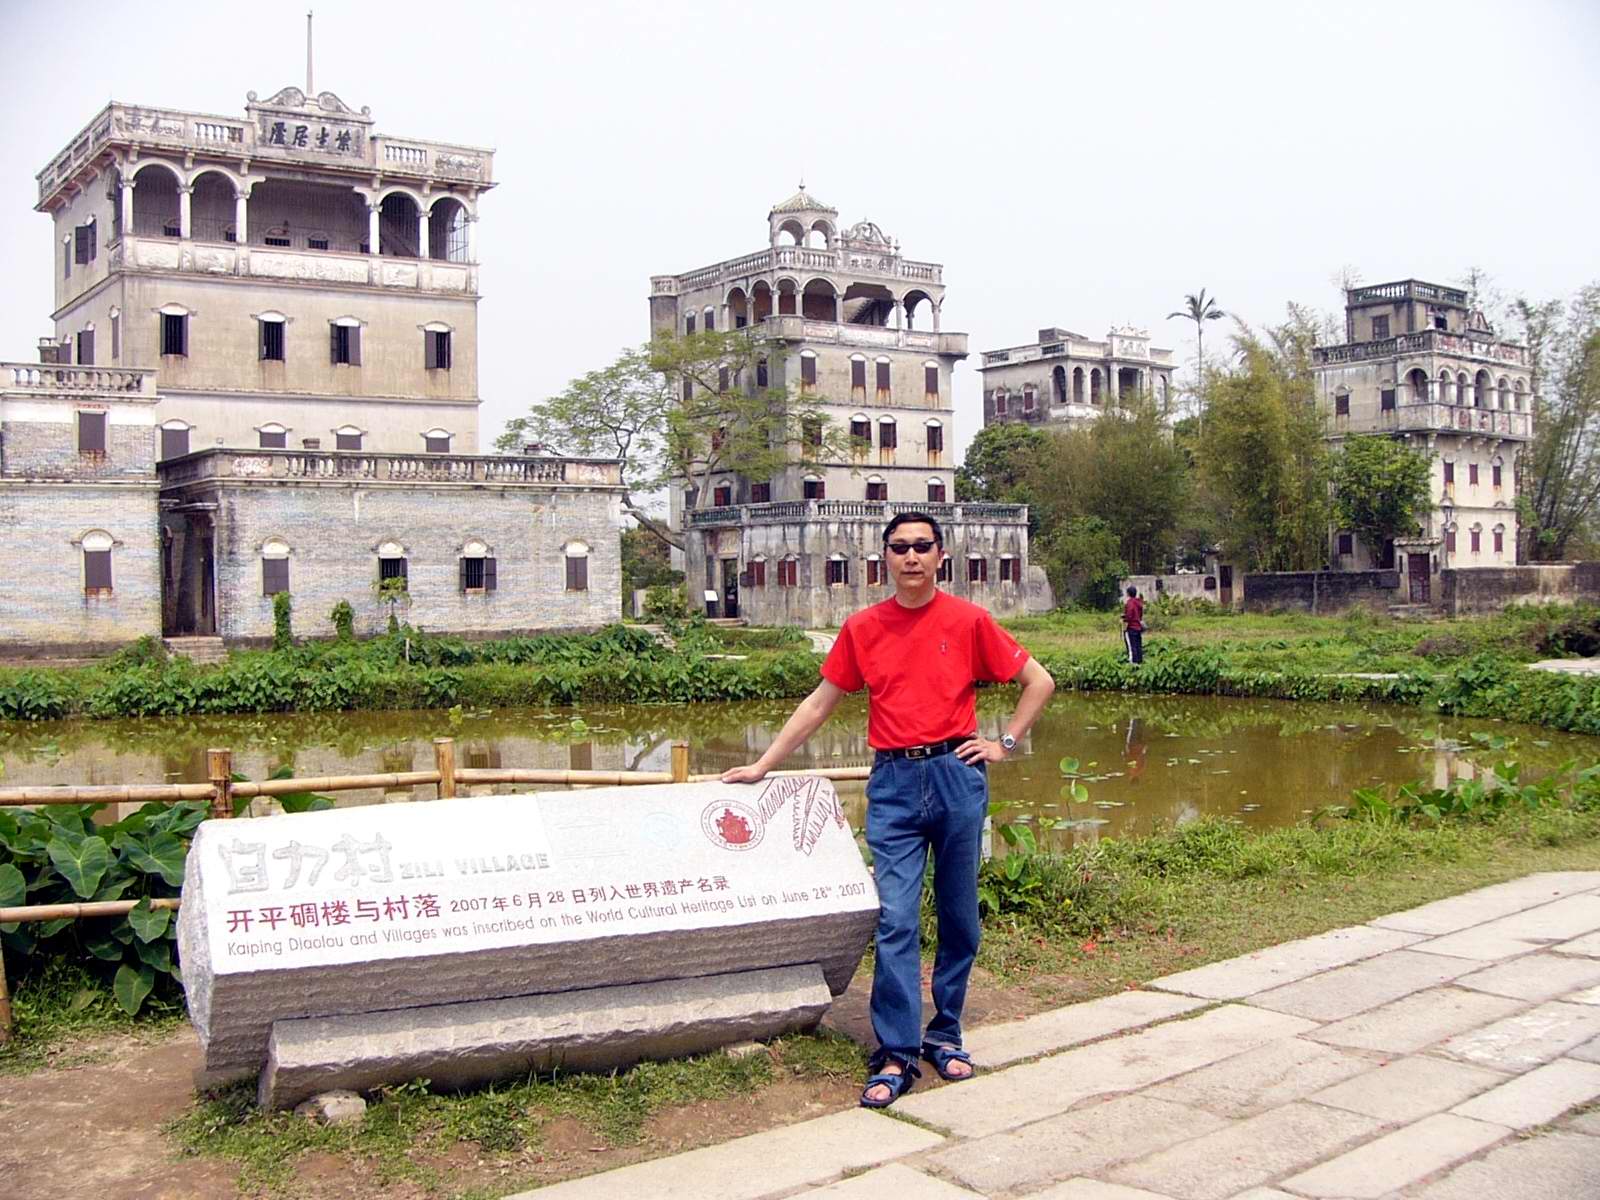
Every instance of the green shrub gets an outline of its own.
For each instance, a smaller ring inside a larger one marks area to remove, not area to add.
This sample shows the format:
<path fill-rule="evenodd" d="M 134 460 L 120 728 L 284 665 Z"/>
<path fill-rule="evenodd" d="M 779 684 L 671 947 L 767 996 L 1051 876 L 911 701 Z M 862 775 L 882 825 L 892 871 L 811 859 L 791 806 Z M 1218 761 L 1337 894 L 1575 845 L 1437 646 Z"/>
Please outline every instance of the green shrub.
<path fill-rule="evenodd" d="M 335 631 L 336 639 L 343 642 L 354 641 L 354 610 L 347 600 L 340 599 L 330 613 L 330 619 Z"/>
<path fill-rule="evenodd" d="M 274 626 L 273 649 L 280 651 L 285 651 L 293 648 L 292 625 L 292 602 L 289 592 L 281 591 L 274 594 L 273 601 L 273 612 Z"/>

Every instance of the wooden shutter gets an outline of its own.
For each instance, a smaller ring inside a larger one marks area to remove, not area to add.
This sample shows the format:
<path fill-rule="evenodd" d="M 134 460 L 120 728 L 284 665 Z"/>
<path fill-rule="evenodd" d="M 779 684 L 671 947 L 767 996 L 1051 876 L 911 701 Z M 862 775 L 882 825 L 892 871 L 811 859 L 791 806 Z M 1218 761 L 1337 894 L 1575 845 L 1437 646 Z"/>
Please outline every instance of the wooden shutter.
<path fill-rule="evenodd" d="M 287 448 L 287 433 L 260 431 L 259 436 L 259 448 Z"/>
<path fill-rule="evenodd" d="M 939 369 L 935 366 L 927 366 L 925 370 L 925 391 L 927 395 L 937 395 L 939 391 Z"/>
<path fill-rule="evenodd" d="M 80 225 L 75 227 L 74 234 L 74 261 L 78 264 L 88 264 L 92 258 L 91 248 L 93 227 L 88 225 Z"/>
<path fill-rule="evenodd" d="M 468 587 L 468 558 L 462 557 L 458 559 L 458 588 L 461 592 L 465 592 Z"/>
<path fill-rule="evenodd" d="M 816 384 L 816 359 L 814 355 L 803 355 L 801 359 L 801 380 L 803 384 Z"/>
<path fill-rule="evenodd" d="M 263 595 L 271 595 L 289 591 L 289 561 L 285 558 L 278 559 L 263 559 Z"/>
<path fill-rule="evenodd" d="M 587 591 L 587 557 L 569 556 L 566 559 L 566 591 Z"/>
<path fill-rule="evenodd" d="M 94 332 L 90 330 L 80 331 L 77 337 L 77 357 L 78 365 L 93 365 L 95 361 L 95 353 Z"/>
<path fill-rule="evenodd" d="M 163 461 L 189 454 L 190 433 L 189 429 L 161 429 L 161 457 Z"/>
<path fill-rule="evenodd" d="M 108 590 L 112 589 L 111 550 L 95 551 L 85 550 L 84 554 L 85 588 L 89 590 L 103 589 Z"/>
<path fill-rule="evenodd" d="M 483 561 L 483 587 L 485 591 L 494 591 L 497 587 L 497 560 L 493 557 L 486 557 Z"/>
<path fill-rule="evenodd" d="M 106 453 L 106 434 L 107 414 L 101 413 L 79 412 L 78 417 L 78 448 L 80 453 Z"/>
<path fill-rule="evenodd" d="M 435 333 L 431 331 L 424 331 L 425 368 L 430 370 L 439 368 L 438 353 L 438 345 Z"/>
<path fill-rule="evenodd" d="M 927 449 L 931 452 L 942 452 L 943 446 L 942 426 L 927 426 Z"/>
<path fill-rule="evenodd" d="M 880 392 L 886 392 L 890 390 L 890 363 L 881 361 L 876 363 L 876 389 Z"/>
<path fill-rule="evenodd" d="M 851 384 L 853 388 L 860 388 L 864 390 L 866 382 L 866 364 L 864 360 L 852 360 L 851 367 Z"/>
<path fill-rule="evenodd" d="M 879 449 L 892 449 L 897 447 L 897 424 L 892 421 L 879 421 Z"/>
<path fill-rule="evenodd" d="M 340 363 L 340 326 L 330 324 L 330 363 L 336 365 Z"/>
<path fill-rule="evenodd" d="M 360 326 L 348 326 L 349 336 L 349 363 L 354 366 L 360 366 L 362 362 L 361 345 L 361 338 L 362 330 Z"/>

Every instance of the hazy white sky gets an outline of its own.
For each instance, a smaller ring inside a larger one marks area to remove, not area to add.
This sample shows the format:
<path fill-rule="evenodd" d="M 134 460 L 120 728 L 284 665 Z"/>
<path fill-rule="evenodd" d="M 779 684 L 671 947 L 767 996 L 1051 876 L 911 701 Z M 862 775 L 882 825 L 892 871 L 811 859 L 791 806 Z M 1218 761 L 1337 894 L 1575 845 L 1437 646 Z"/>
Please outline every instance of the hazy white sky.
<path fill-rule="evenodd" d="M 1202 285 L 1228 310 L 1256 323 L 1278 319 L 1287 299 L 1337 307 L 1331 275 L 1348 263 L 1369 283 L 1412 276 L 1449 283 L 1477 263 L 1508 293 L 1554 298 L 1600 276 L 1600 163 L 1593 121 L 1600 108 L 1600 4 L 1595 0 L 1134 3 L 798 3 L 710 2 L 573 4 L 317 0 L 315 85 L 375 114 L 378 131 L 495 147 L 498 186 L 481 204 L 481 384 L 485 444 L 510 416 L 647 336 L 647 281 L 764 246 L 767 210 L 800 180 L 850 222 L 871 218 L 902 243 L 906 255 L 945 264 L 944 329 L 969 331 L 973 355 L 956 373 L 958 445 L 981 424 L 977 351 L 1031 341 L 1040 326 L 1059 325 L 1100 337 L 1111 323 L 1134 322 L 1192 362 L 1192 324 L 1163 318 Z M 9 166 L 0 181 L 0 252 L 8 269 L 0 358 L 29 360 L 49 327 L 53 264 L 48 218 L 34 212 L 37 172 L 109 99 L 242 116 L 246 93 L 304 84 L 304 5 L 224 0 L 177 9 L 84 0 L 0 0 L 0 43 L 8 48 L 0 136 Z"/>

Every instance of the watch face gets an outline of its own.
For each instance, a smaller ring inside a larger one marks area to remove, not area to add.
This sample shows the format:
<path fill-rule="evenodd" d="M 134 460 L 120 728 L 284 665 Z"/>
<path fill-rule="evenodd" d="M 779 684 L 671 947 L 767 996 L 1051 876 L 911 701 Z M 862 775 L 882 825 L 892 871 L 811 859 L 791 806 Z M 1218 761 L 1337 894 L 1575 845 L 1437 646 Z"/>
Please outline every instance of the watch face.
<path fill-rule="evenodd" d="M 1003 748 L 1008 751 L 1015 748 L 1017 743 L 1015 737 L 1005 733 L 1000 739 L 1000 743 Z"/>

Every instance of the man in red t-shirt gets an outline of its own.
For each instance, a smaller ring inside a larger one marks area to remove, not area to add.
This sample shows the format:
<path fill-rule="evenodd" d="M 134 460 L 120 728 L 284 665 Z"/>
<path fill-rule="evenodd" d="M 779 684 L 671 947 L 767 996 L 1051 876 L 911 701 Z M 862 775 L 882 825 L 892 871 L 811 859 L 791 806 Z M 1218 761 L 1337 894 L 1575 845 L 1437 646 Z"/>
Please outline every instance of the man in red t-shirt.
<path fill-rule="evenodd" d="M 1126 590 L 1126 599 L 1122 615 L 1125 643 L 1130 663 L 1136 665 L 1142 663 L 1143 601 L 1138 595 L 1136 587 L 1130 585 Z"/>
<path fill-rule="evenodd" d="M 896 595 L 849 617 L 821 669 L 823 681 L 801 704 L 757 763 L 724 772 L 724 782 L 756 782 L 820 728 L 845 694 L 866 687 L 869 695 L 868 741 L 877 753 L 867 787 L 867 836 L 880 903 L 870 1015 L 879 1047 L 872 1057 L 862 1105 L 886 1107 L 912 1086 L 918 1057 L 927 1058 L 946 1080 L 967 1079 L 974 1069 L 962 1045 L 960 1017 L 979 939 L 977 879 L 988 800 L 986 764 L 1003 760 L 1032 725 L 1055 689 L 1053 679 L 982 608 L 939 590 L 935 580 L 945 554 L 938 521 L 921 513 L 901 513 L 888 523 L 882 539 Z M 919 922 L 922 879 L 931 852 L 939 936 L 932 981 L 934 1016 L 923 1033 Z M 976 736 L 975 683 L 1019 681 L 1023 694 L 1002 738 L 993 741 Z"/>

